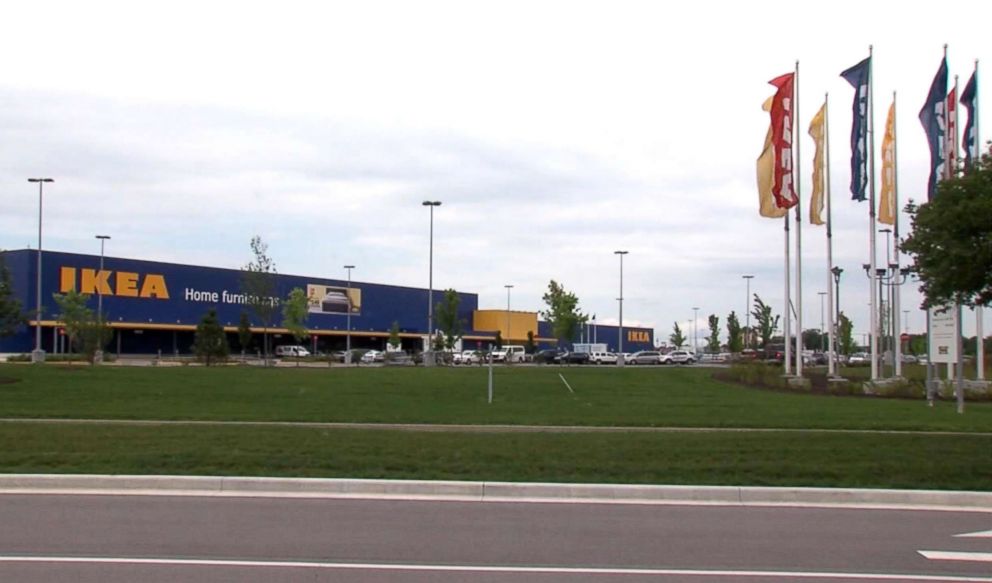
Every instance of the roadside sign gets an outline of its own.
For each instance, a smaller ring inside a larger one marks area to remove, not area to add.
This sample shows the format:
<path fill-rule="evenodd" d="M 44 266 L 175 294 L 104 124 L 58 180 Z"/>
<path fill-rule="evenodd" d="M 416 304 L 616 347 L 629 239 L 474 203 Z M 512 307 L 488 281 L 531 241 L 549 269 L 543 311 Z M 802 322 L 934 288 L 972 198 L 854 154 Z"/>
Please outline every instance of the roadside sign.
<path fill-rule="evenodd" d="M 932 362 L 952 364 L 957 362 L 957 311 L 949 307 L 930 308 L 930 333 L 929 342 L 930 358 Z"/>

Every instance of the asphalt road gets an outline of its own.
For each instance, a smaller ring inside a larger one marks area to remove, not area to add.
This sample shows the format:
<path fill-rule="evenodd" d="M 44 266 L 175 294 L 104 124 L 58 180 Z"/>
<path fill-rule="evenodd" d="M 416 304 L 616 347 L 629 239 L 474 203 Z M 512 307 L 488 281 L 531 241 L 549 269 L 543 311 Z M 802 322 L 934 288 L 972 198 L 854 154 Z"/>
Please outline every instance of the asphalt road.
<path fill-rule="evenodd" d="M 386 582 L 554 582 L 639 583 L 643 581 L 700 582 L 817 581 L 823 583 L 859 581 L 992 581 L 992 563 L 975 559 L 992 560 L 992 536 L 955 537 L 992 529 L 992 513 L 977 512 L 764 507 L 522 503 L 92 495 L 0 495 L 0 581 L 33 582 L 283 581 Z M 927 559 L 919 551 L 966 552 L 968 560 Z"/>

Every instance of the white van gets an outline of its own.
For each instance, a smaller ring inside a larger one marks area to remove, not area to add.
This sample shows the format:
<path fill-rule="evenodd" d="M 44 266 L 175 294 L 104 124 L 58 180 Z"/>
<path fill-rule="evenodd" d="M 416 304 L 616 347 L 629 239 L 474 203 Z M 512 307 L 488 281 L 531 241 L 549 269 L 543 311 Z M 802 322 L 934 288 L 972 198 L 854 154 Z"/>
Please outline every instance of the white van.
<path fill-rule="evenodd" d="M 506 363 L 522 362 L 525 358 L 526 352 L 524 346 L 514 345 L 505 345 L 500 349 L 493 352 L 493 362 L 508 362 Z"/>
<path fill-rule="evenodd" d="M 284 345 L 276 347 L 275 351 L 277 357 L 306 357 L 310 356 L 310 352 L 302 346 L 296 345 Z"/>
<path fill-rule="evenodd" d="M 590 351 L 590 362 L 596 364 L 617 364 L 617 355 L 613 353 L 605 351 Z"/>

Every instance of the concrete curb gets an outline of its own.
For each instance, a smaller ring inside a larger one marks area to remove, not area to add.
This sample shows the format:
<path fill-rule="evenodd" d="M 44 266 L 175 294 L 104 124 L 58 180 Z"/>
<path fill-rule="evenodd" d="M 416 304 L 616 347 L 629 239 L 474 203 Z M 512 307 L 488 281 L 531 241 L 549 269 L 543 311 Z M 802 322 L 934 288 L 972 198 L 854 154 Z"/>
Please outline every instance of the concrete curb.
<path fill-rule="evenodd" d="M 982 512 L 992 512 L 992 492 L 809 488 L 579 484 L 335 479 L 243 477 L 14 474 L 0 475 L 0 494 L 140 495 L 301 498 L 345 498 L 496 502 L 602 503 L 743 506 L 866 507 L 902 509 L 933 509 Z"/>

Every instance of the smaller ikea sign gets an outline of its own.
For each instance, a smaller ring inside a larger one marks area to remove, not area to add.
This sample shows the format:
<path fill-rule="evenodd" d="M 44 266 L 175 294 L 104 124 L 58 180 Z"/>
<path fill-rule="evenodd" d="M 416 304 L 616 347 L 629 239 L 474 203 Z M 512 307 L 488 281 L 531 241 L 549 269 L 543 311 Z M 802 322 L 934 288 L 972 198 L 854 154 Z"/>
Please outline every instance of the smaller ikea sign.
<path fill-rule="evenodd" d="M 651 342 L 650 336 L 648 331 L 642 330 L 628 330 L 627 339 L 630 342 Z"/>
<path fill-rule="evenodd" d="M 78 268 L 61 266 L 60 271 L 60 294 L 75 290 L 82 294 L 142 298 L 148 298 L 168 300 L 170 296 L 164 275 L 158 274 L 142 274 L 134 272 L 92 269 L 88 268 Z"/>

